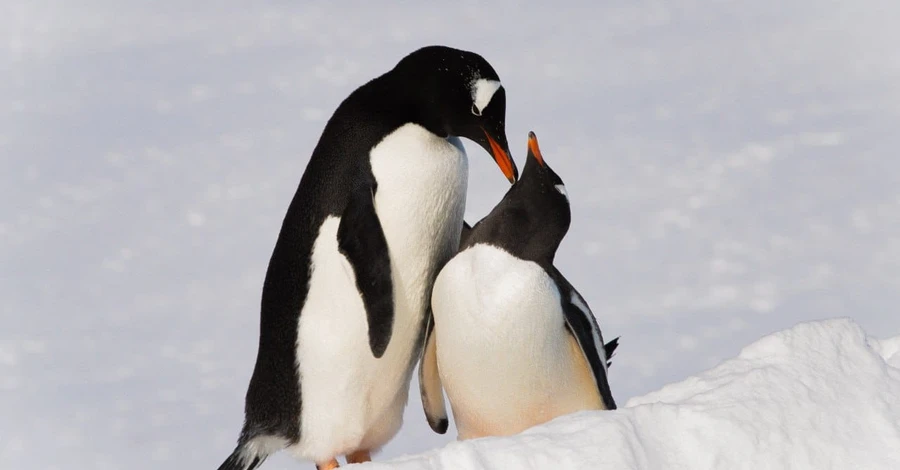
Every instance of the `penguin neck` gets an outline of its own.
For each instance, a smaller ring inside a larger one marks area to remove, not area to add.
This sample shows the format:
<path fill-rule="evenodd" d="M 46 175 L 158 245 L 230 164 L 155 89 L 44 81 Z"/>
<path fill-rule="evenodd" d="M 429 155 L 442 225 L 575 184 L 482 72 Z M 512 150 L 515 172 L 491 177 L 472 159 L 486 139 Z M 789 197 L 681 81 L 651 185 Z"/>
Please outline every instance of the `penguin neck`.
<path fill-rule="evenodd" d="M 449 137 L 447 126 L 437 109 L 440 105 L 433 97 L 441 95 L 435 80 L 424 80 L 420 77 L 404 69 L 395 69 L 378 78 L 379 83 L 371 90 L 381 102 L 386 112 L 396 114 L 400 121 L 399 125 L 413 123 L 423 127 L 430 132 L 443 138 Z"/>
<path fill-rule="evenodd" d="M 481 243 L 495 246 L 518 258 L 534 262 L 543 266 L 552 265 L 557 251 L 565 232 L 561 233 L 554 227 L 548 226 L 541 214 L 530 210 L 523 204 L 526 202 L 511 198 L 501 202 L 488 216 L 473 228 L 471 234 L 466 241 L 466 247 Z"/>
<path fill-rule="evenodd" d="M 542 241 L 539 237 L 524 235 L 528 240 L 501 240 L 490 243 L 520 259 L 534 262 L 542 266 L 549 266 L 553 265 L 558 244 L 549 246 Z"/>
<path fill-rule="evenodd" d="M 542 227 L 538 227 L 532 230 L 533 235 L 528 238 L 525 243 L 518 247 L 509 247 L 514 250 L 511 253 L 523 259 L 531 261 L 543 266 L 552 265 L 561 240 L 553 240 L 544 233 Z"/>

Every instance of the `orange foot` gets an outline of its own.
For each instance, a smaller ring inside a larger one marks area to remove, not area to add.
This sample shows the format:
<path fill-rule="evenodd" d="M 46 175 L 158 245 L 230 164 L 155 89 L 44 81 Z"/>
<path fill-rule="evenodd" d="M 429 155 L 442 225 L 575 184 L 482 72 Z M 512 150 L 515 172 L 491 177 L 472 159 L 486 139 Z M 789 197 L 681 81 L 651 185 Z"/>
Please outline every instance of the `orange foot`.
<path fill-rule="evenodd" d="M 316 464 L 316 469 L 319 470 L 333 470 L 339 468 L 340 465 L 336 459 L 333 459 L 328 462 L 321 464 Z"/>
<path fill-rule="evenodd" d="M 371 461 L 371 456 L 369 450 L 360 450 L 352 453 L 346 456 L 348 464 L 362 463 Z"/>

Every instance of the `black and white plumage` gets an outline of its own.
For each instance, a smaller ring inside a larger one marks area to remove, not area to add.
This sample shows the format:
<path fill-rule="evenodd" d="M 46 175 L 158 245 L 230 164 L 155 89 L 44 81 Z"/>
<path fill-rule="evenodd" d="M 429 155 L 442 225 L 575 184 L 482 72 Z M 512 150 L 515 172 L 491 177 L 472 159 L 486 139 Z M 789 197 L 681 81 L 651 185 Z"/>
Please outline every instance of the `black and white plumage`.
<path fill-rule="evenodd" d="M 411 374 L 422 344 L 422 332 L 434 277 L 458 246 L 463 217 L 468 174 L 467 158 L 459 137 L 469 138 L 490 152 L 510 182 L 518 177 L 505 137 L 505 92 L 494 69 L 479 54 L 433 45 L 410 53 L 388 72 L 358 88 L 341 103 L 325 127 L 289 207 L 269 263 L 262 294 L 259 346 L 256 364 L 246 396 L 245 421 L 235 450 L 219 470 L 252 470 L 274 452 L 285 449 L 298 458 L 314 461 L 320 468 L 335 468 L 337 456 L 348 455 L 348 461 L 364 460 L 394 436 L 401 425 Z"/>
<path fill-rule="evenodd" d="M 447 430 L 442 388 L 448 394 L 460 438 L 513 434 L 564 414 L 581 410 L 617 408 L 607 379 L 608 361 L 618 344 L 618 338 L 604 346 L 601 331 L 586 301 L 553 264 L 555 254 L 569 227 L 571 215 L 565 185 L 542 158 L 535 135 L 530 132 L 528 158 L 521 177 L 488 216 L 472 227 L 465 226 L 459 253 L 444 266 L 436 280 L 432 296 L 433 324 L 427 330 L 420 375 L 426 417 L 437 433 Z"/>

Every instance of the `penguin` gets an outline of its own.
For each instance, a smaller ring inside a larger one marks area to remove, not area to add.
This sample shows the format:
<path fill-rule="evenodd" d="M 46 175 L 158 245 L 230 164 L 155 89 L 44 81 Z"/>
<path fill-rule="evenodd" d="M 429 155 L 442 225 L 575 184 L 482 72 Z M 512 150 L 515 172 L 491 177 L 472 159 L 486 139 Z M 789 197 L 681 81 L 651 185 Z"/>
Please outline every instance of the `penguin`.
<path fill-rule="evenodd" d="M 604 346 L 602 334 L 588 303 L 553 264 L 556 252 L 572 221 L 566 186 L 543 158 L 533 131 L 528 138 L 528 155 L 522 174 L 500 202 L 486 217 L 470 228 L 466 223 L 458 253 L 442 268 L 434 284 L 432 296 L 432 321 L 427 325 L 419 372 L 421 392 L 427 420 L 435 432 L 444 433 L 448 425 L 443 393 L 447 392 L 460 440 L 489 436 L 511 435 L 565 414 L 583 410 L 616 410 L 616 405 L 607 379 L 609 361 L 618 344 L 618 337 Z"/>
<path fill-rule="evenodd" d="M 441 46 L 427 46 L 402 58 L 393 69 L 357 88 L 338 107 L 325 126 L 289 206 L 269 262 L 262 291 L 258 353 L 245 400 L 244 423 L 235 449 L 218 470 L 254 470 L 275 452 L 285 450 L 296 458 L 314 462 L 318 470 L 336 469 L 340 455 L 350 463 L 365 462 L 399 431 L 413 369 L 421 352 L 422 333 L 434 278 L 459 245 L 468 179 L 468 159 L 460 138 L 467 138 L 488 151 L 510 183 L 516 181 L 519 171 L 510 156 L 505 131 L 506 92 L 492 66 L 477 53 Z"/>

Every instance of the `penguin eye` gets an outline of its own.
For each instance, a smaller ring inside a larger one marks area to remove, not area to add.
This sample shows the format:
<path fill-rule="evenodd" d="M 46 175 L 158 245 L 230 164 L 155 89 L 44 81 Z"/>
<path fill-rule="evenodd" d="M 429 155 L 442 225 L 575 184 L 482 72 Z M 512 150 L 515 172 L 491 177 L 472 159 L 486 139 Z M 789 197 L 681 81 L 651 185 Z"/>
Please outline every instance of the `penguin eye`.
<path fill-rule="evenodd" d="M 481 116 L 482 114 L 481 112 L 475 104 L 473 104 L 471 110 L 472 114 L 476 116 Z"/>

